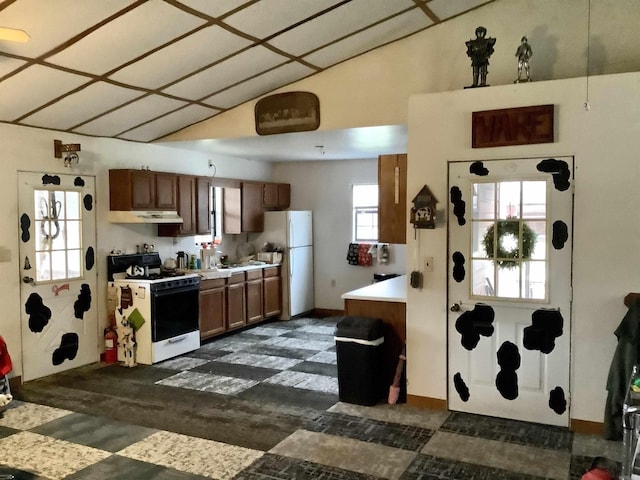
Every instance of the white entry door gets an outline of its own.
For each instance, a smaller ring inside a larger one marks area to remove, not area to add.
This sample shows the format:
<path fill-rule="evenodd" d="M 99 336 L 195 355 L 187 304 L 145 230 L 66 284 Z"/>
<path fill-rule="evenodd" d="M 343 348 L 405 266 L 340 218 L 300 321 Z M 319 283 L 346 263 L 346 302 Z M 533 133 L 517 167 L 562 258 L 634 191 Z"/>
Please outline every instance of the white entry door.
<path fill-rule="evenodd" d="M 95 202 L 95 176 L 55 175 L 19 171 L 19 212 L 22 350 L 23 380 L 27 381 L 97 361 L 99 357 L 99 335 L 98 331 L 95 253 L 96 237 Z"/>
<path fill-rule="evenodd" d="M 449 163 L 449 248 L 448 291 L 449 304 L 448 323 L 448 405 L 451 410 L 564 426 L 569 424 L 569 392 L 571 313 L 572 220 L 574 179 L 572 157 L 546 158 Z"/>

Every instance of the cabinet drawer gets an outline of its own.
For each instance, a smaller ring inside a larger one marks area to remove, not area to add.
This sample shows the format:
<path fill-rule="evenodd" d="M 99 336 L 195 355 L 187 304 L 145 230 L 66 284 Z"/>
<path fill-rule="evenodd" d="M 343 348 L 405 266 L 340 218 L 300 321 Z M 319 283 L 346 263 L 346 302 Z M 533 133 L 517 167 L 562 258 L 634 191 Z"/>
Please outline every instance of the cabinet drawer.
<path fill-rule="evenodd" d="M 232 284 L 243 283 L 245 280 L 245 272 L 236 272 L 231 275 L 227 280 L 227 284 Z"/>
<path fill-rule="evenodd" d="M 200 290 L 206 290 L 208 289 L 224 287 L 226 284 L 226 279 L 224 278 L 220 278 L 218 279 L 209 279 L 201 280 L 200 283 Z"/>
<path fill-rule="evenodd" d="M 256 269 L 254 270 L 249 270 L 245 272 L 246 274 L 246 279 L 247 281 L 261 279 L 262 277 L 262 269 Z"/>
<path fill-rule="evenodd" d="M 270 277 L 279 277 L 280 275 L 280 267 L 278 266 L 276 267 L 267 267 L 263 269 L 263 275 L 265 278 Z"/>

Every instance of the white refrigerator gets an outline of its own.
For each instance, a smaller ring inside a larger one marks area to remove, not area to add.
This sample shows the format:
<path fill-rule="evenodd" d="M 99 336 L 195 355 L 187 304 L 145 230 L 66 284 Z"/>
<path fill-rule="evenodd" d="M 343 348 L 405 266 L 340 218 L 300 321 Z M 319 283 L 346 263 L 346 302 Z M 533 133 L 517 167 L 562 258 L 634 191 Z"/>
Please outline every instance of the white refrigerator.
<path fill-rule="evenodd" d="M 265 212 L 264 223 L 264 232 L 258 237 L 259 248 L 266 242 L 271 242 L 280 247 L 284 247 L 284 251 L 282 267 L 282 279 L 283 305 L 281 319 L 288 320 L 295 316 L 313 310 L 314 306 L 313 245 L 312 211 L 275 211 L 273 212 Z"/>

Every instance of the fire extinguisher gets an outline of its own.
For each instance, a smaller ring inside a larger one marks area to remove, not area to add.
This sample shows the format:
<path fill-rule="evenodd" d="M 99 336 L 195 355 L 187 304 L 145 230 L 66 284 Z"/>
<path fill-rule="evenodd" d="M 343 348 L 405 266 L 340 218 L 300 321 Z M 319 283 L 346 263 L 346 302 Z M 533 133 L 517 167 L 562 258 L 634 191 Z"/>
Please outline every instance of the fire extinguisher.
<path fill-rule="evenodd" d="M 104 333 L 105 347 L 104 358 L 104 362 L 108 364 L 116 363 L 117 359 L 117 334 L 115 328 L 112 326 L 105 328 Z"/>

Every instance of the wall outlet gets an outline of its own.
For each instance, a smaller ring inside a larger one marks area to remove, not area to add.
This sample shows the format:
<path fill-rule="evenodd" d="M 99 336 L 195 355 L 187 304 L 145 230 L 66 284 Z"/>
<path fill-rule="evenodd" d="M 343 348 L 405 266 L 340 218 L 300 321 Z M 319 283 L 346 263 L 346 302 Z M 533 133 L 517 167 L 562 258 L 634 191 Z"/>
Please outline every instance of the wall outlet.
<path fill-rule="evenodd" d="M 425 272 L 433 272 L 433 264 L 434 260 L 433 257 L 425 257 L 424 264 L 425 268 Z"/>

